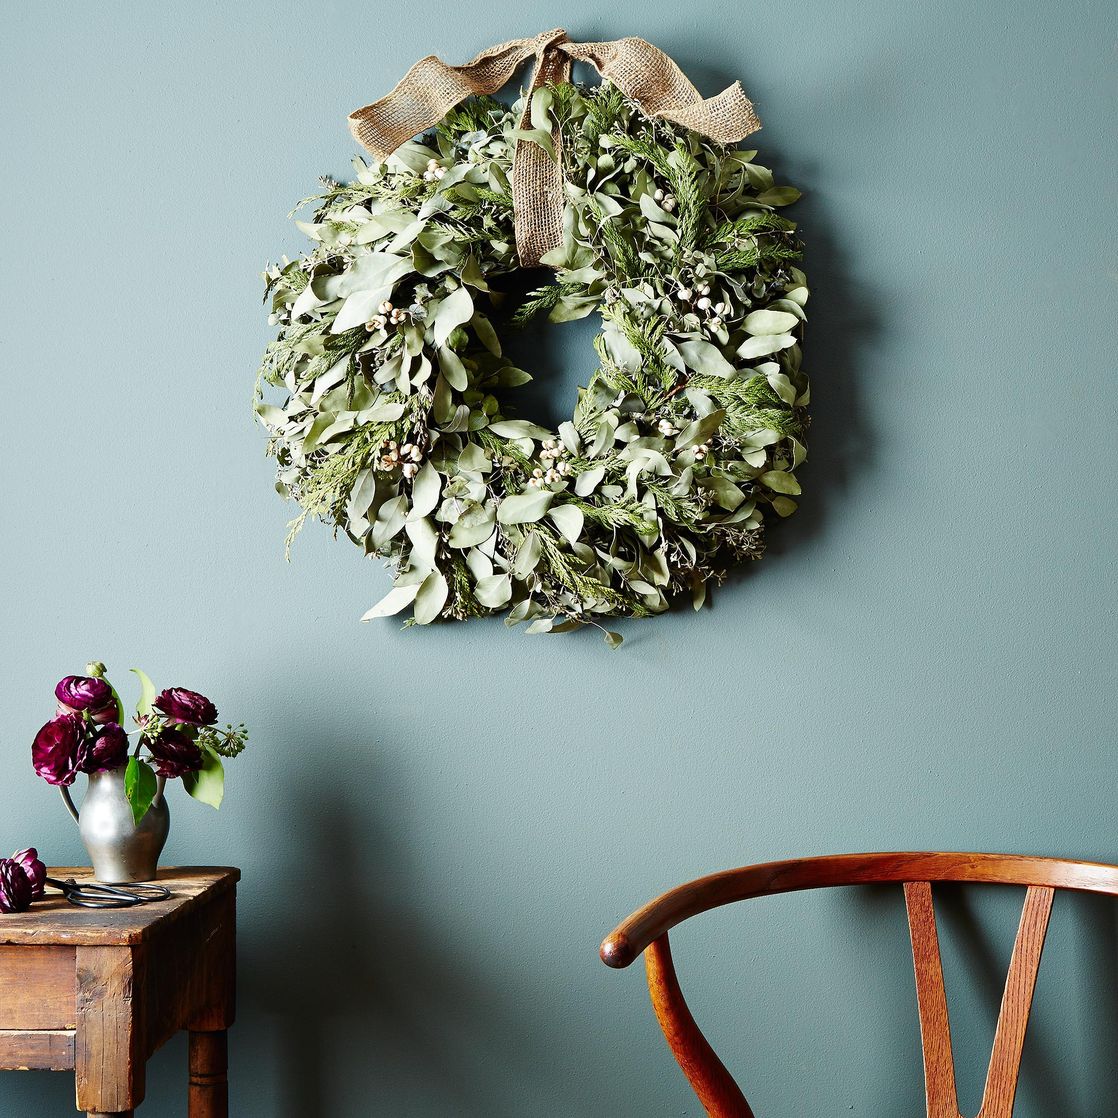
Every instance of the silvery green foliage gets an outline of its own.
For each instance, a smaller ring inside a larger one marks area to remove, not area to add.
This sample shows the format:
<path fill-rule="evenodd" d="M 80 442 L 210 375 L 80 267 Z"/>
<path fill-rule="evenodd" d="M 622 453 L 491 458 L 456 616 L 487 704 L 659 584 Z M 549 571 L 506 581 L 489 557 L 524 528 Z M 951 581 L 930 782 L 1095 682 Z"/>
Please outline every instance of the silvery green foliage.
<path fill-rule="evenodd" d="M 799 346 L 807 292 L 792 224 L 775 212 L 800 196 L 752 161 L 756 152 L 723 148 L 681 128 L 649 120 L 609 84 L 593 89 L 559 84 L 533 95 L 533 130 L 518 131 L 519 113 L 486 98 L 467 101 L 421 142 L 411 142 L 382 164 L 355 160 L 355 181 L 329 184 L 311 221 L 297 224 L 316 244 L 304 257 L 266 272 L 273 321 L 281 331 L 264 356 L 257 410 L 278 463 L 278 489 L 303 507 L 293 531 L 310 515 L 322 518 L 395 568 L 394 588 L 364 619 L 410 611 L 415 624 L 507 611 L 507 623 L 529 622 L 529 632 L 556 632 L 618 616 L 662 613 L 675 595 L 687 594 L 697 609 L 733 561 L 761 556 L 765 512 L 788 516 L 795 508 L 809 393 Z M 602 325 L 595 343 L 600 367 L 580 395 L 575 413 L 554 432 L 510 414 L 515 387 L 532 378 L 503 357 L 500 333 L 540 315 L 558 323 L 597 313 Z M 556 281 L 532 293 L 511 316 L 502 289 L 517 270 L 509 180 L 512 150 L 517 140 L 551 146 L 550 124 L 559 126 L 566 183 L 564 243 L 546 257 Z M 281 402 L 268 402 L 264 383 L 282 391 Z"/>

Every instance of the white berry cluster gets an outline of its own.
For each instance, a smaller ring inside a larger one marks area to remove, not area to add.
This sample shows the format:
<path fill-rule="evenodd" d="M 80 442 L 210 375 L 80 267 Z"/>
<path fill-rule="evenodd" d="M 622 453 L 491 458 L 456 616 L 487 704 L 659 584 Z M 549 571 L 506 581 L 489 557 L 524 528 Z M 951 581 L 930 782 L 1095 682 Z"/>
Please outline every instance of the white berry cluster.
<path fill-rule="evenodd" d="M 371 318 L 366 324 L 366 329 L 370 332 L 382 329 L 389 323 L 398 325 L 406 321 L 414 312 L 396 307 L 388 300 L 383 300 L 378 307 L 378 313 Z"/>
<path fill-rule="evenodd" d="M 402 472 L 405 478 L 413 478 L 418 471 L 419 465 L 423 459 L 423 453 L 417 445 L 407 442 L 401 446 L 394 440 L 389 440 L 383 447 L 379 461 L 379 465 L 382 470 L 391 470 L 402 466 Z"/>
<path fill-rule="evenodd" d="M 709 284 L 702 282 L 692 288 L 682 285 L 675 292 L 676 299 L 681 303 L 707 315 L 709 326 L 713 328 L 721 327 L 724 323 L 723 316 L 730 310 L 730 305 L 724 301 L 713 302 L 710 295 L 711 289 Z"/>
<path fill-rule="evenodd" d="M 656 424 L 656 429 L 660 436 L 666 439 L 674 437 L 680 433 L 680 428 L 671 418 L 660 418 Z M 697 460 L 703 460 L 710 454 L 709 444 L 703 443 L 689 449 Z"/>
<path fill-rule="evenodd" d="M 543 441 L 539 456 L 543 465 L 534 469 L 528 485 L 538 488 L 561 481 L 572 472 L 572 465 L 566 460 L 567 450 L 555 439 L 551 438 Z"/>
<path fill-rule="evenodd" d="M 674 196 L 658 188 L 653 192 L 653 198 L 667 213 L 672 213 L 676 207 L 676 200 Z"/>
<path fill-rule="evenodd" d="M 439 181 L 445 176 L 447 169 L 441 165 L 434 159 L 430 159 L 422 176 L 425 181 L 430 182 Z"/>

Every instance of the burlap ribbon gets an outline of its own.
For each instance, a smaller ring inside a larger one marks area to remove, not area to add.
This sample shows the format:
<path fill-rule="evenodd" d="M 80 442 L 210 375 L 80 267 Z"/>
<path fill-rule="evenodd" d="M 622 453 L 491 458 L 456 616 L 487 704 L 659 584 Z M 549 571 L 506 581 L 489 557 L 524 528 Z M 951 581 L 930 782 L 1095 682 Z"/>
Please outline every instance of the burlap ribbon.
<path fill-rule="evenodd" d="M 561 28 L 527 39 L 517 39 L 491 47 L 463 66 L 451 66 L 430 55 L 414 64 L 389 95 L 349 115 L 350 128 L 357 140 L 376 157 L 385 158 L 409 139 L 435 125 L 450 109 L 471 95 L 493 94 L 506 84 L 524 61 L 536 58 L 528 94 L 545 84 L 569 80 L 572 59 L 590 63 L 606 79 L 639 104 L 647 117 L 671 120 L 720 143 L 735 143 L 761 127 L 752 105 L 738 81 L 716 96 L 704 100 L 673 60 L 649 42 L 633 37 L 608 42 L 573 43 Z M 558 132 L 553 133 L 557 156 L 554 160 L 541 145 L 521 138 L 516 144 L 511 181 L 517 250 L 523 267 L 537 266 L 543 254 L 562 243 L 563 184 Z M 529 128 L 530 96 L 526 100 L 522 127 Z"/>

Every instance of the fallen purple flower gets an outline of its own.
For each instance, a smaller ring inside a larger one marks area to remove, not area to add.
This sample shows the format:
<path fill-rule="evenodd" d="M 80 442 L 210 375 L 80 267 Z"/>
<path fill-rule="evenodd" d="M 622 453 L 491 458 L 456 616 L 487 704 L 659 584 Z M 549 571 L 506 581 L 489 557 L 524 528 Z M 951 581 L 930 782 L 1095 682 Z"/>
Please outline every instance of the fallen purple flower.
<path fill-rule="evenodd" d="M 37 900 L 43 897 L 45 889 L 46 873 L 46 868 L 44 864 L 38 857 L 36 848 L 28 848 L 14 854 L 10 860 L 22 869 L 30 882 L 32 890 L 32 900 Z"/>
<path fill-rule="evenodd" d="M 33 897 L 33 888 L 32 883 L 23 867 L 12 859 L 0 859 L 0 913 L 13 913 L 26 911 L 30 907 Z"/>

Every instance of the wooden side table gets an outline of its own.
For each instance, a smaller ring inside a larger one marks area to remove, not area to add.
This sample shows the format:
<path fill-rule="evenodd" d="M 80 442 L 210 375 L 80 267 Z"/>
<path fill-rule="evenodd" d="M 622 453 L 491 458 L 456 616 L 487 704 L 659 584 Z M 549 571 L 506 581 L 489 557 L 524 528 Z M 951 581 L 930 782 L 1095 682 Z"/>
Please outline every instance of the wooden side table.
<path fill-rule="evenodd" d="M 27 913 L 0 915 L 0 1069 L 74 1071 L 77 1109 L 92 1115 L 128 1116 L 144 1100 L 146 1059 L 178 1030 L 190 1030 L 189 1118 L 226 1118 L 228 1113 L 226 1032 L 234 1017 L 236 868 L 191 868 L 161 869 L 158 880 L 173 892 L 170 899 L 128 909 L 94 910 L 74 907 L 52 890 Z M 92 874 L 86 869 L 52 868 L 49 876 L 87 881 Z"/>

